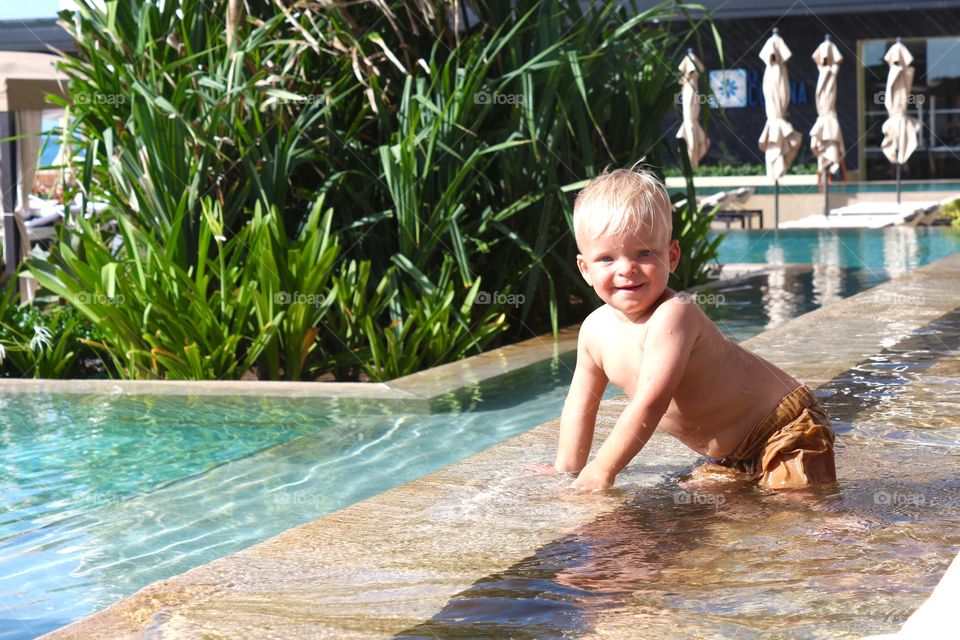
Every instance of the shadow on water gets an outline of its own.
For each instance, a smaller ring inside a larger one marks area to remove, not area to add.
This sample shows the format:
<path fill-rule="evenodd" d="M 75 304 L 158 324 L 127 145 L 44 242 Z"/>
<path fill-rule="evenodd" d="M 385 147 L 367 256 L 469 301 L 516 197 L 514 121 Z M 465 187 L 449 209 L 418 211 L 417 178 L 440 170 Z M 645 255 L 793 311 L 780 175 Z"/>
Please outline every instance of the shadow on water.
<path fill-rule="evenodd" d="M 960 545 L 960 478 L 955 474 L 960 457 L 960 429 L 954 417 L 960 412 L 960 308 L 945 315 L 831 380 L 817 391 L 837 426 L 838 483 L 803 491 L 775 493 L 740 483 L 694 484 L 689 476 L 669 477 L 655 487 L 641 489 L 620 508 L 547 545 L 506 570 L 486 577 L 450 600 L 433 618 L 398 635 L 407 638 L 560 638 L 592 632 L 612 637 L 794 637 L 817 638 L 855 637 L 895 631 L 933 588 Z"/>
<path fill-rule="evenodd" d="M 404 638 L 559 638 L 591 628 L 595 613 L 618 603 L 627 595 L 656 582 L 661 574 L 671 566 L 673 559 L 703 542 L 703 524 L 716 517 L 716 506 L 711 504 L 679 505 L 661 491 L 636 495 L 629 504 L 606 514 L 584 527 L 539 549 L 535 555 L 524 559 L 502 572 L 485 577 L 469 589 L 450 600 L 446 607 L 430 620 L 398 635 Z"/>

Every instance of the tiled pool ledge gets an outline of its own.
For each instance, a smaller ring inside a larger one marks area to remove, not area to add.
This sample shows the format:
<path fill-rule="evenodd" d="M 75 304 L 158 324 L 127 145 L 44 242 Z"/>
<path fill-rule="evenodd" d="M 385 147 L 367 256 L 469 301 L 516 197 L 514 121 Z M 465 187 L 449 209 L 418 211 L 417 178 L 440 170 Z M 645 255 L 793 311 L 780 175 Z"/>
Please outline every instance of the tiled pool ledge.
<path fill-rule="evenodd" d="M 253 547 L 148 587 L 102 611 L 44 637 L 52 639 L 85 638 L 268 638 L 385 637 L 408 630 L 438 614 L 451 598 L 480 580 L 535 554 L 538 549 L 623 504 L 638 487 L 659 482 L 664 471 L 692 465 L 696 456 L 670 438 L 656 433 L 649 445 L 658 455 L 640 456 L 617 481 L 621 489 L 599 495 L 563 497 L 557 490 L 564 480 L 530 475 L 521 469 L 523 463 L 551 461 L 557 425 L 555 420 L 420 479 L 285 532 Z M 747 341 L 747 346 L 815 386 L 863 361 L 865 357 L 892 346 L 960 305 L 960 257 L 959 253 L 863 293 L 805 315 Z M 602 441 L 623 406 L 623 397 L 604 403 L 598 421 L 598 441 Z"/>

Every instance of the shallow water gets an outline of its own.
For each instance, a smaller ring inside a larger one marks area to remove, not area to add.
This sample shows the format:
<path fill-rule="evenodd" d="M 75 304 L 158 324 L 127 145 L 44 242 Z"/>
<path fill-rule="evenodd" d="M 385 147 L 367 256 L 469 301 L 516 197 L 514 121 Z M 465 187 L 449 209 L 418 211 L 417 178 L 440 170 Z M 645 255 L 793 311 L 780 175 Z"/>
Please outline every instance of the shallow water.
<path fill-rule="evenodd" d="M 960 314 L 955 311 L 901 342 L 871 357 L 817 390 L 837 426 L 837 484 L 804 491 L 776 493 L 733 482 L 691 481 L 687 468 L 654 486 L 637 488 L 625 505 L 539 550 L 505 571 L 488 576 L 454 598 L 432 620 L 404 632 L 403 637 L 441 638 L 680 637 L 717 638 L 852 638 L 896 630 L 931 591 L 960 547 L 960 365 Z"/>

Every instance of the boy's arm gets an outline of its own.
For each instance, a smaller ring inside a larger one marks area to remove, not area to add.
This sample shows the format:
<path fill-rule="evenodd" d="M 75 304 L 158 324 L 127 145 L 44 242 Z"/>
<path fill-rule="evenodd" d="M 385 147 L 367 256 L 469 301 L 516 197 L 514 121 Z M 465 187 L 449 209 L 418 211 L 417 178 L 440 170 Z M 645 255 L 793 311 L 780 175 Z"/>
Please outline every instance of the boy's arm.
<path fill-rule="evenodd" d="M 574 488 L 583 490 L 604 489 L 612 486 L 615 477 L 645 445 L 668 407 L 687 365 L 691 351 L 699 333 L 699 324 L 694 306 L 678 301 L 667 301 L 650 319 L 643 346 L 644 352 L 639 377 L 633 398 L 621 415 L 594 460 L 587 465 L 573 484 Z"/>
<path fill-rule="evenodd" d="M 578 473 L 586 465 L 593 439 L 596 416 L 600 402 L 608 381 L 607 377 L 588 352 L 586 344 L 589 319 L 581 328 L 578 340 L 577 361 L 573 379 L 561 415 L 557 453 L 554 467 L 557 472 L 567 472 Z"/>

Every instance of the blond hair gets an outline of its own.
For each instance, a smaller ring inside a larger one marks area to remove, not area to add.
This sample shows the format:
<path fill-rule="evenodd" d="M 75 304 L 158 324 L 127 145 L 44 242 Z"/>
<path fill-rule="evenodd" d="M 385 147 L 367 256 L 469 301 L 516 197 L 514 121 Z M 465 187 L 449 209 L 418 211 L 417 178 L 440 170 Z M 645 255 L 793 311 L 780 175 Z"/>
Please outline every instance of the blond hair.
<path fill-rule="evenodd" d="M 604 172 L 590 181 L 578 194 L 574 206 L 573 225 L 578 246 L 582 246 L 582 240 L 604 236 L 616 236 L 647 226 L 652 233 L 659 228 L 666 230 L 668 240 L 672 234 L 672 205 L 662 182 L 649 170 L 618 169 Z"/>

